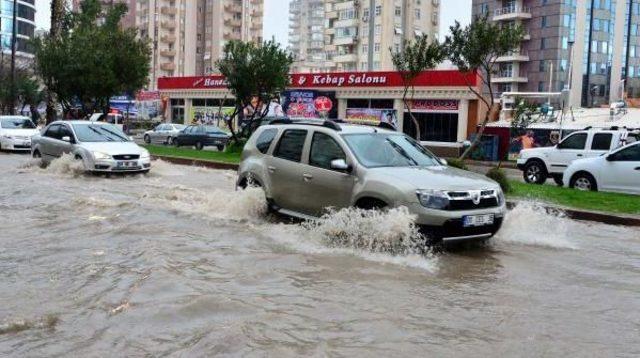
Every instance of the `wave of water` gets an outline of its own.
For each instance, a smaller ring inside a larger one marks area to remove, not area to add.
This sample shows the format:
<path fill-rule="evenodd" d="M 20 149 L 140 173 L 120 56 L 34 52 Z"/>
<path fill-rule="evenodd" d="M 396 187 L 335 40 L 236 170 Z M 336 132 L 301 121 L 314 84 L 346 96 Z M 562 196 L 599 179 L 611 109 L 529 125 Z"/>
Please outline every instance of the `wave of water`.
<path fill-rule="evenodd" d="M 578 247 L 576 243 L 568 239 L 576 223 L 566 218 L 562 212 L 550 213 L 539 203 L 528 201 L 518 202 L 516 207 L 507 212 L 505 221 L 502 228 L 492 240 L 495 245 L 509 244 L 538 246 L 552 248 L 577 249 Z"/>

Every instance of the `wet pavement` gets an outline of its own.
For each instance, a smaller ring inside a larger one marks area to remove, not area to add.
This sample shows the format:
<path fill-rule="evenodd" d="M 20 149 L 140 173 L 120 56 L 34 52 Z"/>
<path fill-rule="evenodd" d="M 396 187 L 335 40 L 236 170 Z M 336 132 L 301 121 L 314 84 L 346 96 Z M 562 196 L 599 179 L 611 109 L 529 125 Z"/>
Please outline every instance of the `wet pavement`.
<path fill-rule="evenodd" d="M 313 224 L 286 224 L 264 215 L 264 198 L 258 189 L 234 192 L 235 173 L 155 162 L 151 174 L 110 178 L 84 175 L 72 160 L 61 160 L 42 170 L 27 156 L 0 153 L 0 355 L 20 357 L 43 356 L 300 356 L 610 356 L 631 357 L 640 355 L 640 233 L 638 229 L 579 222 L 548 214 L 530 203 L 511 211 L 501 232 L 486 246 L 463 251 L 416 255 L 392 243 L 415 234 L 409 215 L 400 210 L 365 218 L 352 211 L 342 211 Z"/>

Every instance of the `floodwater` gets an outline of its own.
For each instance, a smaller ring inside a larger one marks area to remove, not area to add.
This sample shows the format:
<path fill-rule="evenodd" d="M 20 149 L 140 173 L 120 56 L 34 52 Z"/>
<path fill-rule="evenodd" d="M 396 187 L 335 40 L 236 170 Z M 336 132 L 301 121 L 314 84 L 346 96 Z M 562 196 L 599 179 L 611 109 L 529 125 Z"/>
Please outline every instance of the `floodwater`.
<path fill-rule="evenodd" d="M 264 215 L 264 199 L 259 190 L 234 192 L 234 173 L 155 162 L 150 175 L 106 178 L 82 175 L 72 160 L 63 159 L 42 170 L 28 156 L 0 153 L 0 356 L 196 356 L 408 356 L 528 356 L 631 357 L 640 355 L 640 232 L 636 229 L 581 222 L 548 215 L 533 205 L 522 205 L 510 212 L 502 232 L 486 246 L 471 250 L 418 255 L 397 242 L 414 234 L 409 215 L 401 210 L 367 217 L 344 210 L 313 224 L 278 223 Z"/>

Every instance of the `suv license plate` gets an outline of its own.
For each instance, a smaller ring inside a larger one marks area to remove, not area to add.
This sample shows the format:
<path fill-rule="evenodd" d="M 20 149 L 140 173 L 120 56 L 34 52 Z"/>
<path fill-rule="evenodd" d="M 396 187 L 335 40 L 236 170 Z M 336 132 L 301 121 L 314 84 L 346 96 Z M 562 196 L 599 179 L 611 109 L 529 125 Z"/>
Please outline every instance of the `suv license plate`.
<path fill-rule="evenodd" d="M 491 225 L 494 223 L 494 214 L 485 214 L 483 215 L 472 215 L 463 217 L 463 227 L 473 227 Z"/>

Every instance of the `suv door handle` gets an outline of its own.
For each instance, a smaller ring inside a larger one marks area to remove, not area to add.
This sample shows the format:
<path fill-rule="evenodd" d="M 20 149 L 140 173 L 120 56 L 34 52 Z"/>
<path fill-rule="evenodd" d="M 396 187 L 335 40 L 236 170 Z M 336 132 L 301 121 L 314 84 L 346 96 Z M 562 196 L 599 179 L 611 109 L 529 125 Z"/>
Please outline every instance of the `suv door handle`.
<path fill-rule="evenodd" d="M 267 167 L 267 168 L 270 173 L 272 173 L 276 171 L 276 167 L 270 166 Z"/>
<path fill-rule="evenodd" d="M 635 169 L 633 170 L 640 171 L 640 167 L 635 167 L 637 168 L 633 168 Z"/>
<path fill-rule="evenodd" d="M 314 178 L 313 177 L 311 174 L 303 174 L 303 178 L 305 182 L 309 182 L 310 181 Z"/>
<path fill-rule="evenodd" d="M 577 154 L 577 157 L 581 157 L 584 155 L 582 154 Z"/>

